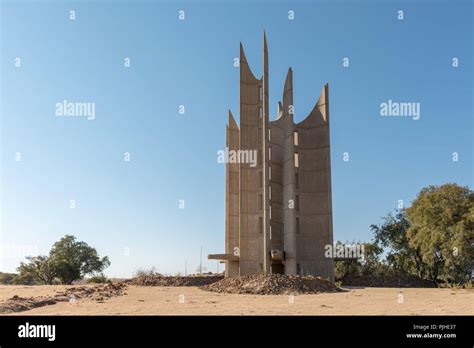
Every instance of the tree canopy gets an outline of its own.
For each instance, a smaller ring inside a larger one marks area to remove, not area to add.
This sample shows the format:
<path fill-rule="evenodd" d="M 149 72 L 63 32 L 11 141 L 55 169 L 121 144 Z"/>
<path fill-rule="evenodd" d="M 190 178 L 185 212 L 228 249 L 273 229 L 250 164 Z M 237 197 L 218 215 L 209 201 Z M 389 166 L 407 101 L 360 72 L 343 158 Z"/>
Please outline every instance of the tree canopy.
<path fill-rule="evenodd" d="M 431 279 L 435 280 L 440 279 L 444 281 L 462 282 L 470 271 L 471 263 L 474 258 L 474 193 L 467 187 L 461 187 L 455 184 L 447 184 L 440 186 L 431 186 L 423 188 L 406 212 L 407 218 L 410 224 L 407 230 L 407 236 L 410 247 L 414 248 L 419 251 L 422 260 Z"/>
<path fill-rule="evenodd" d="M 340 275 L 372 273 L 382 270 L 383 272 L 392 271 L 413 275 L 419 278 L 438 282 L 463 284 L 472 277 L 472 269 L 474 257 L 474 193 L 468 187 L 464 187 L 454 184 L 446 184 L 439 186 L 429 186 L 421 190 L 409 208 L 397 210 L 384 217 L 382 225 L 370 225 L 374 237 L 372 243 L 366 243 L 366 253 L 372 248 L 370 265 L 361 263 L 356 264 L 346 261 L 337 261 L 336 270 Z M 385 258 L 379 259 L 382 254 Z"/>
<path fill-rule="evenodd" d="M 111 264 L 108 257 L 100 258 L 96 250 L 84 242 L 77 241 L 75 236 L 67 235 L 54 244 L 48 256 L 27 257 L 27 262 L 22 262 L 18 268 L 19 275 L 19 279 L 32 277 L 41 281 L 45 284 L 52 284 L 56 278 L 63 284 L 70 284 L 76 280 L 83 279 L 86 275 L 93 274 L 99 274 Z"/>

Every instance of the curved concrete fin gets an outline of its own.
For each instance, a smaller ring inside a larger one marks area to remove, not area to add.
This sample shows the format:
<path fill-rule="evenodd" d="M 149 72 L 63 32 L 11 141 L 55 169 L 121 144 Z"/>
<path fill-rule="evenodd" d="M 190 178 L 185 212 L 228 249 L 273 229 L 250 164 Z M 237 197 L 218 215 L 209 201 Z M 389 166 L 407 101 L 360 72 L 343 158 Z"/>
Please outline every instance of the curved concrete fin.
<path fill-rule="evenodd" d="M 238 130 L 239 128 L 230 110 L 228 112 L 229 122 L 229 126 L 228 124 L 229 129 L 236 129 Z"/>
<path fill-rule="evenodd" d="M 302 126 L 307 125 L 321 125 L 327 122 L 328 118 L 327 112 L 328 94 L 328 84 L 323 86 L 323 87 L 318 100 L 309 114 L 305 119 L 297 124 Z"/>
<path fill-rule="evenodd" d="M 257 80 L 254 75 L 249 66 L 244 50 L 242 43 L 240 43 L 240 71 L 241 81 L 243 80 L 247 80 L 249 77 L 255 79 L 253 80 Z"/>
<path fill-rule="evenodd" d="M 283 106 L 280 100 L 279 102 L 278 100 L 277 105 L 277 111 L 275 119 L 269 122 L 275 122 L 279 121 L 284 118 Z"/>
<path fill-rule="evenodd" d="M 329 88 L 327 83 L 323 87 L 318 100 L 317 105 L 325 122 L 328 122 L 328 109 L 329 97 L 328 92 L 329 94 Z"/>
<path fill-rule="evenodd" d="M 263 32 L 263 47 L 264 51 L 268 51 L 268 49 L 266 35 L 265 29 Z"/>
<path fill-rule="evenodd" d="M 283 106 L 281 102 L 282 101 L 278 101 L 277 106 L 277 119 L 280 118 L 283 112 Z"/>
<path fill-rule="evenodd" d="M 292 72 L 292 71 L 291 67 L 289 67 L 286 78 L 284 86 L 284 94 L 288 91 L 293 89 Z"/>
<path fill-rule="evenodd" d="M 288 113 L 290 105 L 293 105 L 293 86 L 292 71 L 291 66 L 288 70 L 287 75 L 284 86 L 283 99 L 283 109 L 285 114 Z"/>
<path fill-rule="evenodd" d="M 263 51 L 262 60 L 263 64 L 262 75 L 262 80 L 265 78 L 268 82 L 268 54 L 267 37 L 265 34 L 265 29 L 263 32 Z M 265 83 L 265 88 L 268 89 L 268 83 Z"/>
<path fill-rule="evenodd" d="M 317 103 L 318 106 L 321 106 L 326 104 L 327 102 L 327 92 L 328 84 L 325 84 L 322 89 L 318 100 Z"/>
<path fill-rule="evenodd" d="M 264 88 L 267 94 L 268 92 L 268 50 L 266 36 L 265 31 L 263 31 L 263 49 L 262 60 L 263 64 L 262 69 L 262 80 L 264 83 Z"/>

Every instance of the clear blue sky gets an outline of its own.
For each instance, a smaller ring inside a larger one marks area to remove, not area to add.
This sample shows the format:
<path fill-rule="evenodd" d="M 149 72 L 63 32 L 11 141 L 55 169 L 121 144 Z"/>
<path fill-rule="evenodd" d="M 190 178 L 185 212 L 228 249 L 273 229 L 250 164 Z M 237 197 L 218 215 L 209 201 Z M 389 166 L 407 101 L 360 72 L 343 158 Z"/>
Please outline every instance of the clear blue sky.
<path fill-rule="evenodd" d="M 225 128 L 228 108 L 239 118 L 239 70 L 232 65 L 241 40 L 254 74 L 261 77 L 261 52 L 262 30 L 266 30 L 269 48 L 270 96 L 271 115 L 275 115 L 288 66 L 294 69 L 295 121 L 303 120 L 316 102 L 323 84 L 330 83 L 330 101 L 334 236 L 340 240 L 370 240 L 369 226 L 394 209 L 400 198 L 408 204 L 423 186 L 451 182 L 473 187 L 473 6 L 471 1 L 183 1 L 176 3 L 168 1 L 1 1 L 1 204 L 1 241 L 3 246 L 36 245 L 40 253 L 47 253 L 52 244 L 65 234 L 72 234 L 96 247 L 101 255 L 108 255 L 112 263 L 106 274 L 115 277 L 129 276 L 139 268 L 155 267 L 162 272 L 184 272 L 186 258 L 189 273 L 198 267 L 201 244 L 204 254 L 224 251 L 225 167 L 217 162 L 217 151 L 225 147 Z M 96 103 L 96 119 L 55 117 L 55 104 L 64 100 Z M 421 119 L 379 116 L 380 104 L 389 100 L 421 103 Z M 21 258 L 2 255 L 0 271 L 14 271 Z M 204 258 L 204 265 L 214 272 L 217 264 Z M 131 152 L 131 162 L 123 162 L 123 152 Z M 69 21 L 69 10 L 76 10 L 76 21 Z M 131 58 L 131 68 L 123 67 L 124 57 Z M 186 20 L 178 20 L 178 10 L 185 10 Z M 295 10 L 295 20 L 288 21 L 288 10 Z M 404 21 L 397 20 L 397 10 L 404 10 Z M 452 68 L 452 57 L 459 58 L 459 68 Z M 350 67 L 342 67 L 342 58 L 349 57 Z M 459 162 L 452 162 L 452 152 L 459 152 Z M 180 104 L 185 105 L 185 115 L 177 113 Z M 69 200 L 76 200 L 76 209 L 69 209 Z M 15 152 L 21 152 L 22 162 L 15 161 Z M 185 209 L 179 209 L 179 199 L 185 200 Z M 350 160 L 343 162 L 343 153 L 348 151 Z M 21 57 L 21 68 L 15 67 L 16 58 Z"/>

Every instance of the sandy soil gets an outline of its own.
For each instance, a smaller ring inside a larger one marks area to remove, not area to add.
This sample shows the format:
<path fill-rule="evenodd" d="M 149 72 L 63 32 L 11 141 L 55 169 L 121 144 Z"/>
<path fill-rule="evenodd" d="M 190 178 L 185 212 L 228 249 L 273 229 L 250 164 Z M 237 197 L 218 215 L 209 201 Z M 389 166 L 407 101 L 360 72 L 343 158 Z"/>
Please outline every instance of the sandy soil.
<path fill-rule="evenodd" d="M 2 301 L 17 295 L 21 297 L 46 296 L 54 296 L 58 292 L 60 292 L 69 287 L 73 287 L 74 286 L 54 285 L 40 285 L 36 286 L 16 285 L 0 285 L 0 301 Z M 88 284 L 84 286 L 89 286 Z"/>
<path fill-rule="evenodd" d="M 474 315 L 474 290 L 426 289 L 361 288 L 351 288 L 346 292 L 295 296 L 292 304 L 290 296 L 283 295 L 254 295 L 222 294 L 203 291 L 195 287 L 144 287 L 130 286 L 126 291 L 127 295 L 114 297 L 102 303 L 87 299 L 78 300 L 75 304 L 65 302 L 12 314 L 23 315 Z M 46 295 L 53 295 L 57 292 L 64 290 L 64 286 L 8 286 L 0 286 L 0 300 L 5 300 L 15 295 L 23 297 Z M 400 294 L 403 295 L 403 303 L 399 303 Z"/>

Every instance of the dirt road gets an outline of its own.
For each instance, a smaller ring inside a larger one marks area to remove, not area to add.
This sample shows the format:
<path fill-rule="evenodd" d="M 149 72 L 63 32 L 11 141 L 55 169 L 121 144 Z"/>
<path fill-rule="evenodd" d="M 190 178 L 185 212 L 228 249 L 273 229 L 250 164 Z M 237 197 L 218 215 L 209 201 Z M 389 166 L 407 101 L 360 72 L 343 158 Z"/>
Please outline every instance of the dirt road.
<path fill-rule="evenodd" d="M 369 288 L 349 289 L 345 292 L 308 295 L 300 295 L 292 297 L 285 295 L 250 295 L 214 293 L 201 290 L 196 287 L 157 287 L 129 286 L 126 290 L 126 295 L 113 297 L 101 302 L 86 298 L 71 302 L 62 302 L 26 311 L 10 314 L 29 315 L 474 315 L 474 290 Z M 64 291 L 65 286 L 0 286 L 0 302 L 16 295 L 21 297 L 36 296 L 50 296 Z"/>

